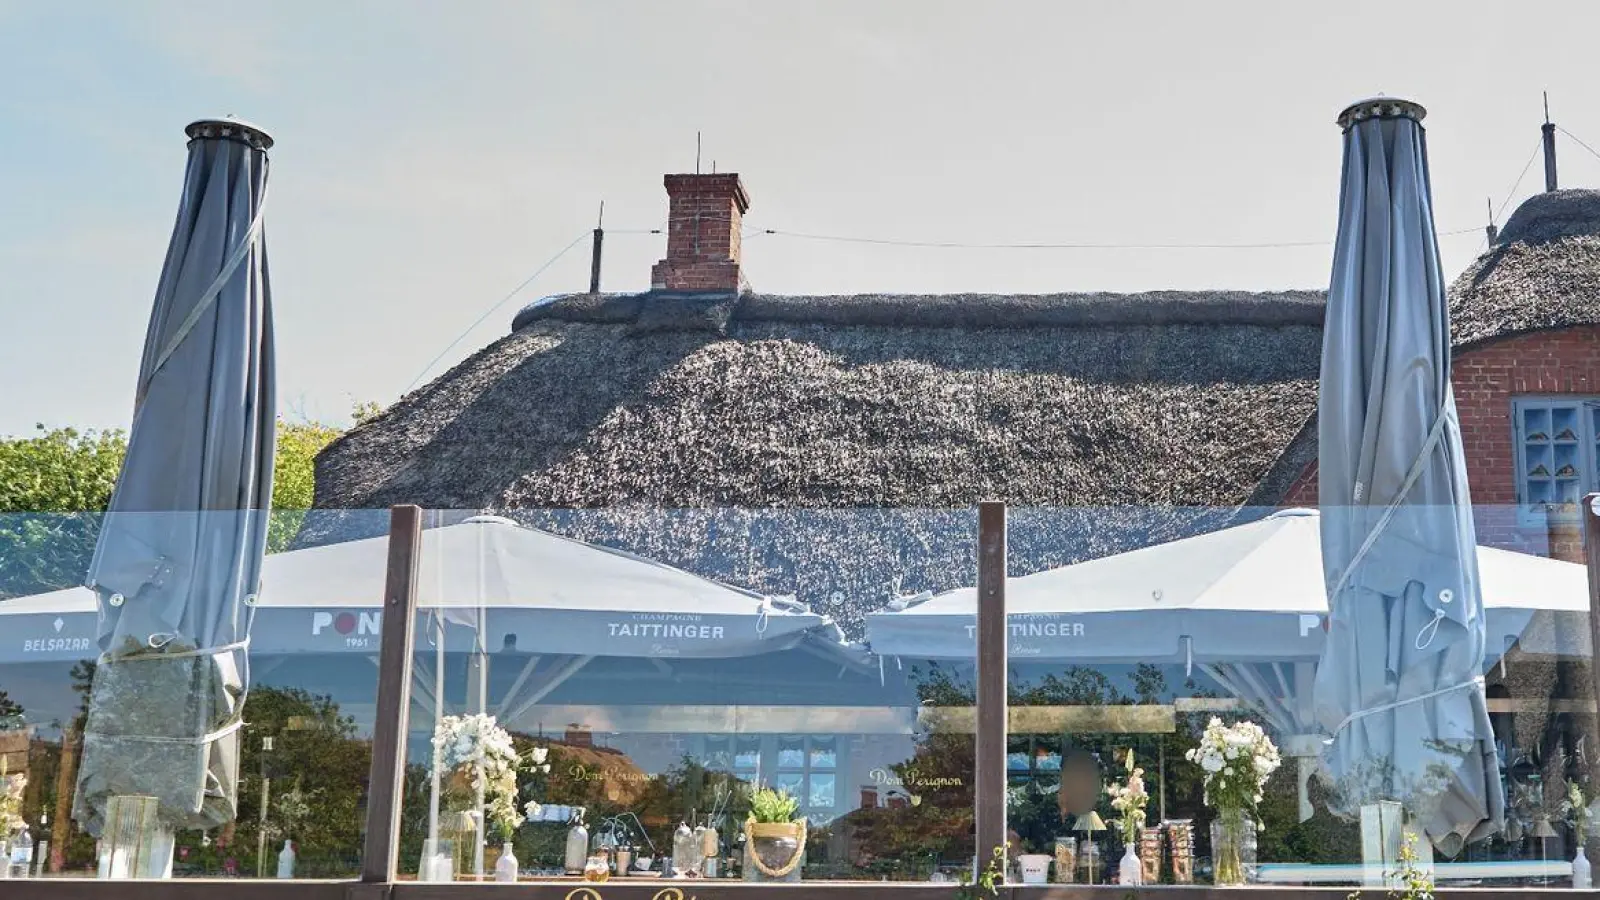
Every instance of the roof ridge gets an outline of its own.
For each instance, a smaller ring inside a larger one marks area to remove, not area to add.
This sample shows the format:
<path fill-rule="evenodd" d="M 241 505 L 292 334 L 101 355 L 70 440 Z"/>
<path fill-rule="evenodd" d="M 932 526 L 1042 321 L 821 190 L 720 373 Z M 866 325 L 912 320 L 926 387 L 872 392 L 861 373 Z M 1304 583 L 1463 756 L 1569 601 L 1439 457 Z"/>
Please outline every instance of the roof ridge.
<path fill-rule="evenodd" d="M 706 328 L 717 330 L 731 324 L 766 322 L 864 327 L 900 327 L 994 329 L 1048 327 L 1210 325 L 1321 326 L 1326 292 L 1319 290 L 1244 291 L 1236 290 L 1166 290 L 1131 293 L 1067 292 L 1040 294 L 885 294 L 811 295 L 745 294 L 737 297 L 656 292 L 637 294 L 572 294 L 545 298 L 520 310 L 513 322 L 513 331 L 542 320 L 632 325 L 660 317 L 651 313 L 653 305 L 669 306 L 689 320 L 703 320 Z M 693 312 L 703 307 L 707 314 L 698 317 Z"/>

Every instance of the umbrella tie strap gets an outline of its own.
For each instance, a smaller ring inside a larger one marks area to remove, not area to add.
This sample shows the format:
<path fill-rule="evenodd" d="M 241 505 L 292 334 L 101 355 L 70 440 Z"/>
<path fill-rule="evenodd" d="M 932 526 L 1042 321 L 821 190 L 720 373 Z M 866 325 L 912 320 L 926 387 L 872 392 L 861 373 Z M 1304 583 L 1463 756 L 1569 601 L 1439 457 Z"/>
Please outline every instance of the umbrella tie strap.
<path fill-rule="evenodd" d="M 1434 449 L 1442 438 L 1446 419 L 1447 407 L 1442 404 L 1430 431 L 1400 487 L 1358 549 L 1329 593 L 1330 600 L 1341 592 L 1357 567 L 1379 539 L 1425 469 Z M 1354 489 L 1354 502 L 1360 503 L 1365 489 L 1363 483 L 1357 482 Z"/>
<path fill-rule="evenodd" d="M 1433 619 L 1419 630 L 1414 642 L 1414 646 L 1417 651 L 1424 651 L 1429 647 L 1437 634 L 1441 622 L 1445 617 L 1444 610 L 1435 610 Z"/>
<path fill-rule="evenodd" d="M 144 382 L 138 389 L 137 403 L 141 405 L 148 389 L 155 377 L 197 324 L 244 261 L 258 243 L 263 223 L 263 214 L 266 203 L 266 185 L 264 177 L 255 214 L 246 233 L 211 283 L 162 350 Z"/>
<path fill-rule="evenodd" d="M 114 655 L 108 652 L 99 655 L 98 664 L 102 665 L 144 661 L 164 661 L 204 656 L 216 656 L 227 653 L 247 651 L 250 645 L 250 639 L 248 635 L 239 641 L 207 648 L 197 648 L 149 654 L 129 655 Z M 169 633 L 153 634 L 145 641 L 150 649 L 160 651 L 179 636 Z"/>
<path fill-rule="evenodd" d="M 1458 691 L 1471 688 L 1481 689 L 1484 683 L 1483 677 L 1477 677 L 1451 686 L 1425 693 L 1420 695 L 1354 712 L 1349 715 L 1334 729 L 1327 743 L 1332 744 L 1341 732 L 1358 720 L 1370 716 L 1395 710 L 1407 706 L 1429 700 Z"/>
<path fill-rule="evenodd" d="M 236 715 L 215 731 L 196 737 L 180 737 L 116 734 L 109 734 L 97 731 L 86 731 L 84 736 L 123 741 L 170 745 L 204 746 L 212 743 L 241 729 L 245 723 L 242 717 Z"/>

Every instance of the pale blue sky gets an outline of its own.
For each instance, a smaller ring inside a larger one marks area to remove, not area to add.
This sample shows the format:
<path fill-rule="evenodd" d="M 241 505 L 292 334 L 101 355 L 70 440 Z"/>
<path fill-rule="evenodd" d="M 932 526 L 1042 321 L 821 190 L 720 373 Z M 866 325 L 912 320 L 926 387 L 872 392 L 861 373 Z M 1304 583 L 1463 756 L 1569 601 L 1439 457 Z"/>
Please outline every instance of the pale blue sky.
<path fill-rule="evenodd" d="M 754 200 L 746 229 L 959 242 L 1255 243 L 1327 240 L 1333 232 L 1341 145 L 1333 119 L 1346 102 L 1383 91 L 1425 103 L 1440 229 L 1482 228 L 1487 196 L 1502 201 L 1537 143 L 1542 89 L 1559 124 L 1600 148 L 1600 2 L 1178 2 L 569 2 L 27 2 L 0 2 L 0 427 L 18 434 L 36 423 L 125 426 L 146 316 L 178 197 L 188 120 L 230 113 L 261 123 L 277 137 L 268 220 L 285 411 L 338 420 L 353 399 L 394 400 L 445 345 L 559 249 L 591 227 L 598 202 L 607 201 L 606 289 L 644 289 L 662 238 L 621 232 L 664 221 L 663 172 L 693 170 L 695 130 L 704 131 L 706 165 L 741 172 Z M 746 241 L 746 269 L 757 290 L 789 293 L 1116 290 L 1222 287 L 1257 289 L 1325 286 L 1330 247 L 1236 250 L 1001 251 L 893 248 L 758 234 Z M 442 366 L 504 334 L 520 302 L 587 285 L 585 243 L 467 337 Z M 1566 186 L 1600 185 L 1600 161 L 1563 137 L 1560 162 Z M 1443 239 L 1445 265 L 1453 277 L 1483 245 L 1480 233 Z M 1542 185 L 1536 161 L 1517 199 Z"/>

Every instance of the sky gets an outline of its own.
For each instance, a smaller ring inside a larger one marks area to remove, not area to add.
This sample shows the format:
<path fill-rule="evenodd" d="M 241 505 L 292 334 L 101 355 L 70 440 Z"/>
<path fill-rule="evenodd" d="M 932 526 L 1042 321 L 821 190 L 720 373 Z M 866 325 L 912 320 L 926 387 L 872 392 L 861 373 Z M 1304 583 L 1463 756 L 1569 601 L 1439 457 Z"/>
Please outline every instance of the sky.
<path fill-rule="evenodd" d="M 146 322 L 180 191 L 188 121 L 230 113 L 262 125 L 276 138 L 266 219 L 278 345 L 280 405 L 285 416 L 343 423 L 355 402 L 389 402 L 508 332 L 515 309 L 542 296 L 587 288 L 588 234 L 605 202 L 604 290 L 643 290 L 664 247 L 664 172 L 695 171 L 697 131 L 703 169 L 739 172 L 750 194 L 743 267 L 756 290 L 771 293 L 943 293 L 1325 288 L 1337 209 L 1341 137 L 1333 120 L 1348 102 L 1381 93 L 1424 103 L 1439 230 L 1444 266 L 1453 278 L 1483 249 L 1490 204 L 1507 214 L 1543 184 L 1537 159 L 1512 190 L 1539 143 L 1543 90 L 1560 127 L 1600 149 L 1600 79 L 1593 61 L 1600 2 L 1364 2 L 938 2 L 934 0 L 455 2 L 328 0 L 55 3 L 0 2 L 0 436 L 27 433 L 35 426 L 126 427 Z M 798 236 L 948 243 L 1313 244 L 1294 247 L 1034 250 L 908 247 Z M 1557 146 L 1563 186 L 1600 186 L 1600 159 L 1563 133 Z"/>

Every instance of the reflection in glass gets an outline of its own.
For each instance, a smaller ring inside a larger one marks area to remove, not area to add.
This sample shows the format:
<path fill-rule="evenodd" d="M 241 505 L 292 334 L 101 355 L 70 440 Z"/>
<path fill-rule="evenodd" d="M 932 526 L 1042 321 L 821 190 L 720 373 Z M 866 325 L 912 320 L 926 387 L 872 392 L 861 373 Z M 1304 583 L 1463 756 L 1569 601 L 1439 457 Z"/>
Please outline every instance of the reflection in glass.
<path fill-rule="evenodd" d="M 805 764 L 804 738 L 782 738 L 779 742 L 779 746 L 777 763 L 780 768 L 803 768 Z"/>
<path fill-rule="evenodd" d="M 415 875 L 428 831 L 428 743 L 436 698 L 446 716 L 477 712 L 480 690 L 523 754 L 544 748 L 552 769 L 519 774 L 521 796 L 543 805 L 511 840 L 524 875 L 561 870 L 566 837 L 581 809 L 592 839 L 611 829 L 658 873 L 675 826 L 716 821 L 720 873 L 739 872 L 737 846 L 749 786 L 761 783 L 793 789 L 813 830 L 803 878 L 916 880 L 958 871 L 971 857 L 974 664 L 954 646 L 918 656 L 909 645 L 875 657 L 822 640 L 732 659 L 570 655 L 529 652 L 538 639 L 528 628 L 498 630 L 492 608 L 482 650 L 471 626 L 447 621 L 440 646 L 425 618 L 419 622 L 401 857 L 407 877 Z M 1169 580 L 1160 600 L 1145 591 L 1126 628 L 1105 634 L 1098 613 L 1018 620 L 1013 650 L 1062 648 L 1058 654 L 1014 653 L 1011 661 L 1010 822 L 1027 849 L 1053 854 L 1058 839 L 1072 839 L 1079 879 L 1104 883 L 1124 848 L 1111 828 L 1086 832 L 1073 826 L 1114 821 L 1103 787 L 1120 770 L 1116 755 L 1132 748 L 1150 789 L 1149 826 L 1162 829 L 1162 880 L 1214 880 L 1213 820 L 1194 765 L 1184 757 L 1211 718 L 1260 723 L 1285 755 L 1261 802 L 1255 877 L 1268 884 L 1349 884 L 1363 854 L 1360 827 L 1328 813 L 1328 788 L 1313 776 L 1320 725 L 1306 702 L 1323 614 L 1296 608 L 1302 584 L 1321 581 L 1314 565 L 1294 564 L 1297 544 L 1250 557 L 1274 561 L 1272 591 L 1249 610 L 1223 609 L 1214 621 L 1171 631 L 1169 606 L 1185 600 Z M 179 833 L 176 876 L 255 875 L 258 843 L 268 847 L 263 871 L 271 875 L 284 840 L 294 840 L 297 878 L 347 878 L 359 871 L 364 793 L 376 682 L 374 600 L 343 607 L 261 608 L 241 758 L 240 815 L 231 832 Z M 1481 555 L 1489 631 L 1488 706 L 1509 804 L 1506 830 L 1435 863 L 1442 878 L 1500 884 L 1564 884 L 1577 848 L 1573 819 L 1562 805 L 1570 781 L 1593 797 L 1594 738 L 1586 576 L 1581 566 L 1486 549 Z M 0 600 L 0 719 L 26 731 L 9 759 L 53 773 L 73 735 L 92 666 L 92 604 L 76 611 L 55 597 Z M 23 817 L 68 874 L 93 871 L 94 849 L 54 807 L 52 791 L 29 791 Z M 1047 558 L 1054 534 L 1078 534 L 1101 510 L 1016 516 L 1018 558 Z M 1149 542 L 1181 530 L 1219 531 L 1206 512 L 1182 512 Z M 861 601 L 850 637 L 871 636 L 874 601 Z M 1184 570 L 1196 584 L 1214 584 L 1211 553 Z M 1304 515 L 1267 520 L 1263 512 L 1232 520 L 1304 527 Z M 1480 510 L 1487 520 L 1517 522 L 1518 509 Z M 1053 602 L 1084 603 L 1086 595 L 1055 592 Z M 1019 604 L 1027 595 L 1014 578 L 1009 594 Z"/>
<path fill-rule="evenodd" d="M 836 777 L 831 774 L 819 774 L 815 773 L 809 776 L 810 789 L 807 804 L 809 809 L 818 810 L 825 810 L 832 809 L 836 804 Z"/>
<path fill-rule="evenodd" d="M 752 776 L 756 775 L 760 767 L 760 741 L 752 738 L 740 738 L 737 742 L 737 749 L 734 759 L 734 767 L 742 773 Z"/>

